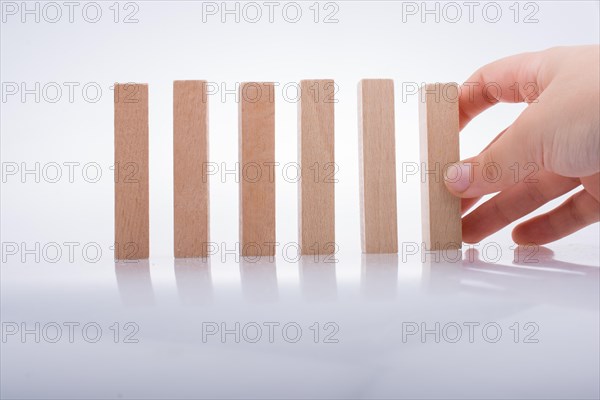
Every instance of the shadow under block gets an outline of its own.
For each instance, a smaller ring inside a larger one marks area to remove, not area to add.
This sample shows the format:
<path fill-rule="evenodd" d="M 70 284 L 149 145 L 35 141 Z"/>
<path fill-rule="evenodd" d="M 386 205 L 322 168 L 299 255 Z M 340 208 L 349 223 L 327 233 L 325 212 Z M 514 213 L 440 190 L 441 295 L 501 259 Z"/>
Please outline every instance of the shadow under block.
<path fill-rule="evenodd" d="M 363 253 L 398 253 L 396 180 L 395 143 L 394 90 L 393 80 L 385 79 L 361 80 L 358 87 L 359 143 L 361 227 L 361 240 Z"/>
<path fill-rule="evenodd" d="M 130 259 L 147 259 L 149 255 L 149 180 L 148 157 L 149 146 L 148 105 L 148 86 L 144 84 L 114 84 L 114 124 L 115 176 L 115 258 L 119 260 Z"/>
<path fill-rule="evenodd" d="M 452 195 L 445 186 L 443 177 L 445 169 L 451 164 L 460 160 L 459 149 L 459 128 L 458 87 L 454 82 L 447 84 L 428 84 L 421 88 L 419 102 L 420 146 L 422 167 L 425 174 L 421 174 L 421 196 L 423 244 L 427 247 L 422 250 L 448 250 L 460 248 L 462 244 L 462 231 L 461 222 L 460 199 Z"/>
<path fill-rule="evenodd" d="M 274 118 L 275 108 L 273 83 L 246 82 L 240 86 L 239 107 L 239 148 L 240 170 L 240 213 L 239 218 L 240 250 L 242 256 L 275 256 L 275 173 L 274 169 L 275 157 L 275 123 Z"/>
<path fill-rule="evenodd" d="M 208 257 L 209 227 L 209 185 L 207 173 L 208 153 L 208 101 L 205 81 L 173 81 L 173 139 L 174 173 L 174 254 L 176 258 Z"/>
<path fill-rule="evenodd" d="M 299 141 L 298 146 L 301 177 L 299 184 L 299 234 L 301 254 L 305 255 L 314 254 L 331 254 L 335 252 L 335 223 L 334 182 L 335 178 L 334 141 L 334 94 L 335 90 L 333 80 L 302 80 L 300 84 L 300 100 L 298 104 L 298 129 Z"/>

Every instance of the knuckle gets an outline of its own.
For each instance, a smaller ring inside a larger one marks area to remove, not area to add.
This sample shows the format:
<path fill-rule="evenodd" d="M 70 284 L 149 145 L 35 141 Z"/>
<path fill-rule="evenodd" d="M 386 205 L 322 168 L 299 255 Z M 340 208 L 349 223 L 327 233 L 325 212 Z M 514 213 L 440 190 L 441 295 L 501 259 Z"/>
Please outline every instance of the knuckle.
<path fill-rule="evenodd" d="M 513 221 L 503 208 L 504 207 L 501 207 L 498 201 L 497 201 L 493 198 L 490 202 L 491 210 L 493 214 L 497 216 L 497 217 L 502 223 L 505 226 L 509 224 Z"/>
<path fill-rule="evenodd" d="M 525 187 L 525 193 L 529 200 L 534 204 L 542 204 L 546 203 L 547 199 L 543 192 L 540 189 L 538 184 L 532 183 L 523 183 Z"/>

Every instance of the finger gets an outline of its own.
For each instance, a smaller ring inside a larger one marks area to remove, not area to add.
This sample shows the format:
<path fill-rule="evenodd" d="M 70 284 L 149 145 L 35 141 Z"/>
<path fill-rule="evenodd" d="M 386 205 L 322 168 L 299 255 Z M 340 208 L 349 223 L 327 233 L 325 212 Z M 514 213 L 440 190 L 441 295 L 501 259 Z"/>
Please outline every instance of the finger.
<path fill-rule="evenodd" d="M 523 172 L 530 165 L 538 170 L 542 168 L 542 138 L 545 130 L 544 123 L 545 104 L 541 101 L 531 105 L 521 113 L 517 120 L 486 149 L 476 156 L 452 165 L 445 170 L 445 182 L 449 191 L 457 196 L 465 198 L 473 198 L 500 191 L 515 184 L 528 175 Z"/>
<path fill-rule="evenodd" d="M 479 197 L 462 199 L 461 204 L 461 215 L 463 215 L 481 199 L 480 195 Z M 494 143 L 505 133 L 508 128 L 505 128 L 505 129 L 495 136 L 495 137 L 482 151 L 486 150 Z"/>
<path fill-rule="evenodd" d="M 486 65 L 478 70 L 461 85 L 459 99 L 459 120 L 461 129 L 475 117 L 498 102 L 516 103 L 523 102 L 530 102 L 537 99 L 542 90 L 542 86 L 538 81 L 539 72 L 542 59 L 540 51 L 533 53 L 525 53 L 504 58 Z"/>
<path fill-rule="evenodd" d="M 533 218 L 515 227 L 512 234 L 513 240 L 518 244 L 532 244 L 541 245 L 555 241 L 581 229 L 600 220 L 600 204 L 586 191 L 582 190 L 572 196 L 558 207 L 551 211 Z"/>
<path fill-rule="evenodd" d="M 467 243 L 476 243 L 536 209 L 549 201 L 562 195 L 580 185 L 579 180 L 574 178 L 566 178 L 547 172 L 541 172 L 537 183 L 522 182 L 500 193 L 481 205 L 462 219 L 463 241 Z"/>
<path fill-rule="evenodd" d="M 478 197 L 474 198 L 465 198 L 461 199 L 461 215 L 463 215 L 473 207 L 481 198 L 482 197 Z"/>

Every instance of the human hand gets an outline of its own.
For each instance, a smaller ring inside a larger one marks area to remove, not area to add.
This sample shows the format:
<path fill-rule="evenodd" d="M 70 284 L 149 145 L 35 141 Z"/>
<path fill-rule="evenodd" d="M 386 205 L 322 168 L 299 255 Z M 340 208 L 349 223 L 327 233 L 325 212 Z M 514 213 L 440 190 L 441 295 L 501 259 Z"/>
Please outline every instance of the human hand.
<path fill-rule="evenodd" d="M 457 163 L 462 173 L 459 179 L 446 180 L 446 185 L 450 192 L 462 198 L 462 210 L 463 216 L 483 195 L 500 192 L 462 218 L 463 240 L 467 243 L 475 243 L 558 197 L 581 185 L 583 188 L 550 212 L 532 218 L 516 226 L 512 233 L 513 240 L 519 244 L 543 244 L 557 240 L 600 220 L 600 45 L 573 47 L 559 47 L 533 53 L 526 53 L 505 58 L 480 68 L 461 87 L 459 103 L 461 129 L 476 116 L 498 102 L 527 102 L 528 106 L 514 122 L 497 136 L 480 154 Z"/>

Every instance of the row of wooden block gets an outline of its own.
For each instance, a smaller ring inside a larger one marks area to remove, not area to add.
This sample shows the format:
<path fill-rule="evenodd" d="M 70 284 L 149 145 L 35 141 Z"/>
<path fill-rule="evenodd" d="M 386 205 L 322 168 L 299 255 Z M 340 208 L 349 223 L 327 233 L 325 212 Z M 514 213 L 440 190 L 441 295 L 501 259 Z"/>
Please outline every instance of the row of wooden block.
<path fill-rule="evenodd" d="M 398 253 L 398 242 L 395 145 L 394 89 L 393 81 L 385 79 L 365 79 L 358 84 L 358 113 L 360 181 L 361 239 L 363 253 Z M 206 257 L 209 240 L 209 188 L 207 175 L 209 129 L 206 81 L 174 81 L 173 88 L 174 213 L 174 253 L 177 258 Z M 298 161 L 300 166 L 298 238 L 301 254 L 329 254 L 335 250 L 334 180 L 312 179 L 312 173 L 307 167 L 315 165 L 334 165 L 334 85 L 332 80 L 303 80 L 300 84 L 300 98 L 298 104 Z M 133 166 L 136 179 L 115 179 L 115 247 L 117 259 L 145 259 L 149 253 L 148 85 L 129 84 L 115 84 L 115 172 Z M 275 117 L 274 84 L 262 82 L 250 82 L 240 85 L 239 116 L 239 160 L 242 171 L 246 165 L 272 165 L 275 161 Z M 458 124 L 458 102 L 440 94 L 451 84 L 433 84 L 422 87 L 420 99 L 421 161 L 427 166 L 439 165 L 444 166 L 459 160 Z M 275 181 L 264 174 L 258 179 L 239 179 L 239 236 L 241 256 L 273 256 L 275 249 Z M 439 178 L 422 181 L 422 219 L 423 241 L 429 250 L 443 249 L 450 243 L 461 246 L 460 201 L 448 192 Z"/>

